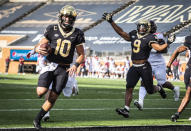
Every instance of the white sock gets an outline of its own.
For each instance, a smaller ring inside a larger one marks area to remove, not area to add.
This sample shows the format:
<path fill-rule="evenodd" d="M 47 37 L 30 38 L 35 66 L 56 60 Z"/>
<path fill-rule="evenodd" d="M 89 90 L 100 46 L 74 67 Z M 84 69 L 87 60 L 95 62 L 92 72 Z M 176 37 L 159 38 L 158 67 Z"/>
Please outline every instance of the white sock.
<path fill-rule="evenodd" d="M 147 92 L 145 88 L 146 87 L 141 86 L 139 89 L 139 104 L 143 107 L 144 101 L 145 95 L 146 97 Z"/>
<path fill-rule="evenodd" d="M 43 117 L 50 116 L 49 110 L 45 115 L 45 116 Z"/>
<path fill-rule="evenodd" d="M 130 107 L 125 105 L 125 107 L 123 107 L 129 111 L 130 109 Z"/>

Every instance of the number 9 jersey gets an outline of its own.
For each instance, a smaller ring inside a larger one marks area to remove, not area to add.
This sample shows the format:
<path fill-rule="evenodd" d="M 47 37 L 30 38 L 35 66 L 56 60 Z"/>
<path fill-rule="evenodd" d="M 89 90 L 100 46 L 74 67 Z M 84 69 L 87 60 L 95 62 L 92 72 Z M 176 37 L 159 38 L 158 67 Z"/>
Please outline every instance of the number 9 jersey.
<path fill-rule="evenodd" d="M 76 46 L 83 45 L 85 42 L 84 34 L 80 29 L 76 28 L 72 28 L 71 32 L 65 33 L 62 28 L 59 24 L 56 25 L 49 25 L 46 29 L 44 34 L 45 38 L 49 40 L 49 43 L 52 49 L 51 53 L 47 56 L 47 60 L 51 62 L 54 62 L 58 64 L 60 63 L 65 64 L 71 64 L 73 60 L 73 57 Z"/>
<path fill-rule="evenodd" d="M 153 43 L 157 43 L 157 42 L 153 34 L 147 34 L 143 36 L 141 36 L 136 32 L 138 31 L 134 30 L 129 33 L 131 40 L 131 46 L 132 50 L 131 57 L 132 60 L 147 60 L 149 57 L 151 49 L 152 49 L 151 44 Z"/>

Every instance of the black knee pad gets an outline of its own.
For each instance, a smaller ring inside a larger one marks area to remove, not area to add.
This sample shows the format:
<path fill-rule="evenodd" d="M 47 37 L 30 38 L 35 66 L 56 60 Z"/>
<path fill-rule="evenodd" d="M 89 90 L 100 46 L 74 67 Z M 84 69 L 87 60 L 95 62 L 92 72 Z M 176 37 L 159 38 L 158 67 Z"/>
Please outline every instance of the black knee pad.
<path fill-rule="evenodd" d="M 51 104 L 54 104 L 57 98 L 51 97 L 49 97 L 48 100 Z"/>
<path fill-rule="evenodd" d="M 57 99 L 59 95 L 58 94 L 54 92 L 50 92 L 48 99 L 49 102 L 53 104 L 54 104 Z"/>
<path fill-rule="evenodd" d="M 174 89 L 174 86 L 172 85 L 173 84 L 168 81 L 167 81 L 163 84 L 162 85 L 163 88 L 167 88 Z"/>

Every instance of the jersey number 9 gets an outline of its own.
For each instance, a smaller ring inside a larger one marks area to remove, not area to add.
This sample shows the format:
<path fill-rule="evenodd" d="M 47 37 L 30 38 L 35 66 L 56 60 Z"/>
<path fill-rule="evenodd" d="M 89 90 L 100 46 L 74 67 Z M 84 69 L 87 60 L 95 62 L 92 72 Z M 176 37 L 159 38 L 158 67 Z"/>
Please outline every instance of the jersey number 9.
<path fill-rule="evenodd" d="M 135 40 L 133 44 L 133 51 L 134 53 L 138 53 L 140 50 L 141 41 L 139 40 Z"/>

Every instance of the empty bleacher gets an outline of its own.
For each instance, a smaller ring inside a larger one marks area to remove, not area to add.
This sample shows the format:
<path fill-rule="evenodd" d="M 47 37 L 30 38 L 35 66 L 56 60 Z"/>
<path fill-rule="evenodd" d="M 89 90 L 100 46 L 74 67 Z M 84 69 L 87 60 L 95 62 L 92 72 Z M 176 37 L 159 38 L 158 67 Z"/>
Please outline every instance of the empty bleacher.
<path fill-rule="evenodd" d="M 10 3 L 8 2 L 6 3 L 1 6 L 0 13 L 0 30 L 1 30 L 7 27 L 17 21 L 24 17 L 28 14 L 42 5 L 43 4 L 39 2 L 33 3 Z"/>
<path fill-rule="evenodd" d="M 45 4 L 35 11 L 19 20 L 18 19 L 25 13 L 39 6 L 40 2 L 26 3 L 8 3 L 4 4 L 0 10 L 1 12 L 5 12 L 9 9 L 16 9 L 15 12 L 9 13 L 9 17 L 4 17 L 1 19 L 0 26 L 2 28 L 8 23 L 12 22 L 16 19 L 15 23 L 3 29 L 0 33 L 3 34 L 13 34 L 26 35 L 27 37 L 25 40 L 13 43 L 12 46 L 34 46 L 42 35 L 47 25 L 57 23 L 57 13 L 60 8 L 65 5 L 69 4 L 75 7 L 78 12 L 78 16 L 76 21 L 75 26 L 81 29 L 88 26 L 93 23 L 97 20 L 101 18 L 104 12 L 111 12 L 116 9 L 128 2 L 129 0 L 105 1 L 97 1 L 86 1 L 68 2 L 70 1 L 54 2 Z M 189 0 L 173 1 L 159 0 L 139 0 L 134 4 L 126 8 L 114 16 L 113 18 L 118 25 L 124 29 L 124 31 L 128 32 L 136 28 L 136 24 L 139 20 L 143 18 L 155 20 L 157 24 L 158 28 L 158 32 L 166 32 L 179 23 L 188 20 L 190 16 L 190 9 Z M 104 22 L 85 32 L 86 40 L 86 46 L 90 47 L 91 50 L 95 52 L 129 52 L 131 49 L 129 42 L 122 39 L 116 33 L 108 23 L 104 21 Z M 170 53 L 178 46 L 181 44 L 182 37 L 189 34 L 189 30 L 185 28 L 185 29 L 178 33 L 177 34 L 178 42 L 169 48 Z"/>

